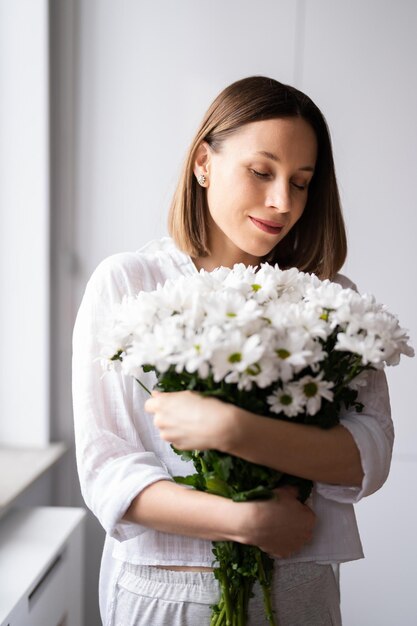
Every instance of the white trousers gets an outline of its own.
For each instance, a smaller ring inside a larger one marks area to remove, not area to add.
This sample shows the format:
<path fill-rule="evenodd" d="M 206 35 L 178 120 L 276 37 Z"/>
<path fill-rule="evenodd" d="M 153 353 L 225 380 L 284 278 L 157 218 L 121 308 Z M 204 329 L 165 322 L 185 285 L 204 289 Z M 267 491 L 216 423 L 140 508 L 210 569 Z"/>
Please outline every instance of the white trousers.
<path fill-rule="evenodd" d="M 110 609 L 109 622 L 104 626 L 205 626 L 210 624 L 211 605 L 217 603 L 220 595 L 218 583 L 211 572 L 180 572 L 139 565 L 124 563 L 120 568 Z M 340 603 L 339 590 L 332 566 L 306 562 L 275 565 L 272 601 L 276 621 L 279 626 L 341 626 Z M 255 595 L 249 602 L 249 626 L 267 626 L 268 622 L 264 616 L 262 593 L 259 587 L 255 586 Z"/>

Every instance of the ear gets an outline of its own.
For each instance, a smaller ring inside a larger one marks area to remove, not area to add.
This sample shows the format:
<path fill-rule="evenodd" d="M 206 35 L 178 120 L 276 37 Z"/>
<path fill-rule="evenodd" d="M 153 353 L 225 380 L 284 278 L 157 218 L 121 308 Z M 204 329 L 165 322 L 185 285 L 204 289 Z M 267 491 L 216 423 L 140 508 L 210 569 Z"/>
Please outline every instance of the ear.
<path fill-rule="evenodd" d="M 208 177 L 210 167 L 210 163 L 211 151 L 209 144 L 207 142 L 203 141 L 197 149 L 195 158 L 194 162 L 194 166 L 193 170 L 195 175 L 197 178 L 202 174 Z"/>

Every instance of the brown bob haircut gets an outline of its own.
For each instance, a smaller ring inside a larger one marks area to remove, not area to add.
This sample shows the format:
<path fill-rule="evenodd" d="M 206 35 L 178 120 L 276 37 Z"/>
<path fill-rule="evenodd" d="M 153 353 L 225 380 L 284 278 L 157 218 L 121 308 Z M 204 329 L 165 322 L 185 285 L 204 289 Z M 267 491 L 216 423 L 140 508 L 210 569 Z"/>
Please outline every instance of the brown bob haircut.
<path fill-rule="evenodd" d="M 337 185 L 329 130 L 323 115 L 311 99 L 297 89 L 264 76 L 252 76 L 235 82 L 222 91 L 213 102 L 206 113 L 189 149 L 169 213 L 168 224 L 170 234 L 178 247 L 193 258 L 210 255 L 208 244 L 208 209 L 205 188 L 198 184 L 193 172 L 197 148 L 205 140 L 214 151 L 219 151 L 224 140 L 247 123 L 277 118 L 301 117 L 314 129 L 318 145 L 317 160 L 313 177 L 309 186 L 307 202 L 303 214 L 286 236 L 262 261 L 273 264 L 278 263 L 280 268 L 296 267 L 302 271 L 315 273 L 321 278 L 333 278 L 345 261 L 347 250 L 346 234 Z"/>

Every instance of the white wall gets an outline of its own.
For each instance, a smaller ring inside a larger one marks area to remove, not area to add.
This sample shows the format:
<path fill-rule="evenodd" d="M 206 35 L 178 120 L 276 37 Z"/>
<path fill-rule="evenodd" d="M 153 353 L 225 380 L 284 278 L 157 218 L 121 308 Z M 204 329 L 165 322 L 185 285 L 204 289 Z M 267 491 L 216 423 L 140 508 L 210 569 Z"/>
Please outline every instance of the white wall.
<path fill-rule="evenodd" d="M 414 286 L 417 263 L 415 236 L 417 225 L 417 198 L 413 190 L 417 160 L 417 75 L 413 64 L 417 54 L 417 4 L 411 0 L 373 0 L 337 3 L 326 0 L 304 3 L 305 17 L 304 53 L 299 86 L 316 99 L 326 113 L 334 140 L 336 162 L 349 234 L 350 254 L 345 269 L 362 290 L 371 292 L 398 314 L 403 325 L 410 329 L 415 347 L 417 343 L 417 298 Z M 417 379 L 417 361 L 407 359 L 398 368 L 388 369 L 396 438 L 391 476 L 383 490 L 358 505 L 357 512 L 366 559 L 342 568 L 342 587 L 343 613 L 346 626 L 390 626 L 397 623 L 409 626 L 417 623 L 417 612 L 412 584 L 417 550 L 414 534 L 417 527 L 417 506 L 412 495 L 412 485 L 417 475 L 417 422 L 411 394 Z"/>
<path fill-rule="evenodd" d="M 414 189 L 417 137 L 417 80 L 413 65 L 417 52 L 417 5 L 411 0 L 375 0 L 344 2 L 328 0 L 265 0 L 255 3 L 248 0 L 176 1 L 159 0 L 112 2 L 108 0 L 74 0 L 74 109 L 74 118 L 68 113 L 74 131 L 72 207 L 61 197 L 56 205 L 74 211 L 70 220 L 66 211 L 60 232 L 68 245 L 68 263 L 62 263 L 55 281 L 72 289 L 72 319 L 90 273 L 103 257 L 122 250 L 136 249 L 150 239 L 164 234 L 167 209 L 186 146 L 205 108 L 221 88 L 236 79 L 256 73 L 269 75 L 305 90 L 325 112 L 333 137 L 337 169 L 349 233 L 350 255 L 345 270 L 361 289 L 372 292 L 399 314 L 402 322 L 417 338 L 416 296 L 411 284 L 417 254 L 413 239 L 416 229 L 416 197 Z M 392 475 L 383 490 L 357 507 L 367 560 L 345 566 L 342 572 L 344 626 L 391 626 L 400 613 L 402 626 L 416 624 L 417 616 L 409 581 L 417 550 L 413 535 L 417 520 L 417 509 L 411 497 L 411 476 L 417 474 L 416 423 L 412 411 L 411 390 L 417 378 L 417 360 L 405 362 L 389 374 L 397 439 Z M 87 544 L 97 554 L 102 537 L 94 541 L 98 526 L 91 520 Z M 68 311 L 60 314 L 62 343 L 69 346 Z M 93 588 L 89 590 L 88 625 L 95 623 Z M 62 389 L 67 381 L 67 372 L 58 369 Z M 66 429 L 63 406 L 59 428 Z M 89 580 L 97 574 L 92 565 Z"/>
<path fill-rule="evenodd" d="M 49 98 L 48 33 L 48 0 L 0 0 L 0 291 L 1 295 L 0 318 L 1 371 L 0 378 L 0 443 L 14 445 L 41 445 L 49 442 L 49 180 L 49 151 L 48 102 Z"/>

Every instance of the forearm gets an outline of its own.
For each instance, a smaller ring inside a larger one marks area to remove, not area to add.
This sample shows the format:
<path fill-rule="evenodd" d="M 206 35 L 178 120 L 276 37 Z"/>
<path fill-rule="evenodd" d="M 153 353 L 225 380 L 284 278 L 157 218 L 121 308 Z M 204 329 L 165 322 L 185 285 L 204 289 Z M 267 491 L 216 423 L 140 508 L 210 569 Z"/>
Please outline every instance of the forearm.
<path fill-rule="evenodd" d="M 124 517 L 128 521 L 140 524 L 162 532 L 177 534 L 214 541 L 231 540 L 242 540 L 239 531 L 239 525 L 235 508 L 237 504 L 228 499 L 187 488 L 172 482 L 163 480 L 152 484 L 141 492 L 132 502 Z"/>
<path fill-rule="evenodd" d="M 225 443 L 223 451 L 256 463 L 270 467 L 284 472 L 316 481 L 351 486 L 360 486 L 363 478 L 363 472 L 359 452 L 351 434 L 341 424 L 327 430 L 315 426 L 292 423 L 265 417 L 261 417 L 228 404 L 231 427 L 229 431 L 231 434 Z"/>
<path fill-rule="evenodd" d="M 125 516 L 126 520 L 139 523 L 159 531 L 214 541 L 236 541 L 243 544 L 256 545 L 269 554 L 284 558 L 298 551 L 306 542 L 311 541 L 315 518 L 311 510 L 297 500 L 297 494 L 291 489 L 284 488 L 276 490 L 275 496 L 271 499 L 236 503 L 229 499 L 186 488 L 169 481 L 159 481 L 146 488 L 134 499 Z"/>

